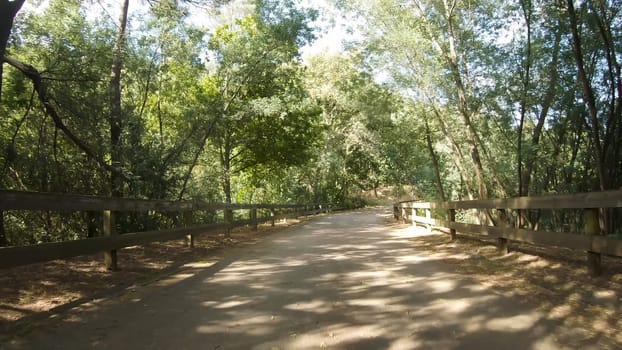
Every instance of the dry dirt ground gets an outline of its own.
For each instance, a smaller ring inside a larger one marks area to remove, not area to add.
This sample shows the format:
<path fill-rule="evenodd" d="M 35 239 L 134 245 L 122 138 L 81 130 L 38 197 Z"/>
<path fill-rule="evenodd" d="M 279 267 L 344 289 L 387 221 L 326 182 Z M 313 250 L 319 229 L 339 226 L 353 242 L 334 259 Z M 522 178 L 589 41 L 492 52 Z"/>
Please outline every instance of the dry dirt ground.
<path fill-rule="evenodd" d="M 479 281 L 500 294 L 515 297 L 537 306 L 551 318 L 562 320 L 567 326 L 584 328 L 597 344 L 602 344 L 604 348 L 622 348 L 622 259 L 603 257 L 604 275 L 591 278 L 585 265 L 585 253 L 561 249 L 542 249 L 525 245 L 511 245 L 511 253 L 501 256 L 492 243 L 460 236 L 457 241 L 450 241 L 448 235 L 438 234 L 411 237 L 413 249 L 430 252 L 455 266 L 456 271 Z M 238 245 L 253 244 L 266 235 L 296 223 L 289 221 L 276 227 L 263 226 L 256 232 L 246 229 L 235 230 L 226 240 L 223 234 L 199 237 L 193 250 L 184 246 L 184 242 L 176 241 L 126 248 L 119 252 L 120 271 L 112 272 L 103 269 L 101 255 L 83 257 L 4 270 L 0 273 L 0 336 L 26 328 L 31 320 L 64 310 L 87 301 L 120 292 L 134 285 L 147 283 L 159 278 L 189 262 L 217 260 L 224 250 Z M 395 223 L 387 213 L 386 225 L 401 228 L 405 225 Z"/>
<path fill-rule="evenodd" d="M 613 257 L 602 256 L 603 275 L 593 278 L 588 271 L 586 263 L 586 253 L 567 249 L 543 248 L 525 244 L 510 243 L 510 253 L 502 255 L 498 251 L 494 242 L 461 235 L 453 242 L 447 234 L 434 234 L 412 238 L 414 249 L 432 252 L 454 266 L 456 272 L 476 279 L 499 294 L 516 298 L 536 306 L 552 319 L 558 319 L 571 328 L 581 328 L 585 330 L 592 343 L 608 349 L 622 349 L 622 259 Z M 388 219 L 387 224 L 399 227 L 405 226 Z"/>
<path fill-rule="evenodd" d="M 267 225 L 260 225 L 257 231 L 253 231 L 249 228 L 238 228 L 231 231 L 227 236 L 222 232 L 196 237 L 194 249 L 186 247 L 186 242 L 181 240 L 165 242 L 157 242 L 142 246 L 134 246 L 118 250 L 118 259 L 119 271 L 109 271 L 103 267 L 103 254 L 91 255 L 24 266 L 0 271 L 0 336 L 26 328 L 29 322 L 57 312 L 61 312 L 79 304 L 123 291 L 137 284 L 144 284 L 157 279 L 191 262 L 218 260 L 224 249 L 246 244 L 252 244 L 269 234 L 298 223 L 299 220 L 288 219 L 287 222 L 280 222 L 274 227 Z"/>

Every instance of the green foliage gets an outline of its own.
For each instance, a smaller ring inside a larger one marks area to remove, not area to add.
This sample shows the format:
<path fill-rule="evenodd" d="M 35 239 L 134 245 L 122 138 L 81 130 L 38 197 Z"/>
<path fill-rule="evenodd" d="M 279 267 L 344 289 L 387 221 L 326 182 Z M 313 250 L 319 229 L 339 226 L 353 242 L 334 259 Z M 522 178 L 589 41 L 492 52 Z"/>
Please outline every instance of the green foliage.
<path fill-rule="evenodd" d="M 315 57 L 311 58 L 306 80 L 307 88 L 316 102 L 321 106 L 324 129 L 324 145 L 316 149 L 315 163 L 309 164 L 318 171 L 309 178 L 313 181 L 308 185 L 316 191 L 315 196 L 323 201 L 341 202 L 362 190 L 369 190 L 389 181 L 388 169 L 392 168 L 390 154 L 386 150 L 392 146 L 397 129 L 392 117 L 398 109 L 398 99 L 385 88 L 377 84 L 371 75 L 359 69 L 362 57 L 358 55 L 349 56 Z"/>
<path fill-rule="evenodd" d="M 257 167 L 272 168 L 295 166 L 305 163 L 319 135 L 317 120 L 319 109 L 306 98 L 300 79 L 302 68 L 297 60 L 299 36 L 304 36 L 307 18 L 297 11 L 265 12 L 271 10 L 260 6 L 255 14 L 235 21 L 235 25 L 226 25 L 216 30 L 216 34 L 211 38 L 209 47 L 215 51 L 218 62 L 217 77 L 217 89 L 221 97 L 217 111 L 217 120 L 212 140 L 220 156 L 221 178 L 225 201 L 233 199 L 231 183 L 233 177 Z"/>
<path fill-rule="evenodd" d="M 104 40 L 110 33 L 107 28 L 98 28 L 85 20 L 79 1 L 67 2 L 53 1 L 43 13 L 20 18 L 16 26 L 16 32 L 21 34 L 17 46 L 10 50 L 13 56 L 38 68 L 44 75 L 48 93 L 53 99 L 55 107 L 66 117 L 66 123 L 83 138 L 94 144 L 105 144 L 101 130 L 102 120 L 96 116 L 105 107 L 100 74 L 109 64 L 104 53 L 110 50 L 109 42 Z M 14 69 L 6 69 L 5 80 L 6 87 L 1 108 L 11 122 L 2 125 L 2 147 L 9 151 L 2 165 L 2 187 L 31 190 L 88 193 L 102 193 L 102 186 L 97 186 L 97 179 L 102 179 L 93 163 L 86 161 L 59 132 L 45 115 L 28 79 Z M 70 181 L 76 178 L 94 179 L 93 183 Z"/>
<path fill-rule="evenodd" d="M 228 1 L 206 1 L 234 17 L 211 29 L 197 25 L 194 2 L 151 1 L 131 15 L 127 43 L 123 51 L 121 153 L 124 194 L 131 197 L 250 202 L 332 202 L 357 204 L 356 195 L 391 185 L 399 196 L 403 187 L 426 199 L 516 196 L 520 177 L 530 194 L 588 191 L 601 186 L 597 168 L 603 167 L 605 188 L 619 188 L 622 184 L 622 99 L 620 57 L 622 18 L 618 3 L 609 1 L 583 2 L 575 11 L 587 82 L 595 100 L 595 119 L 586 106 L 586 87 L 577 82 L 579 60 L 574 50 L 571 18 L 566 4 L 529 1 L 504 5 L 488 0 L 450 3 L 437 1 L 355 0 L 336 1 L 340 8 L 361 17 L 352 23 L 361 38 L 344 53 L 300 59 L 300 48 L 314 41 L 317 10 L 302 9 L 296 1 L 256 0 L 223 5 Z M 25 12 L 17 16 L 7 53 L 41 72 L 48 99 L 68 129 L 95 153 L 89 156 L 63 133 L 45 112 L 29 78 L 5 63 L 0 108 L 0 188 L 109 195 L 111 172 L 96 162 L 111 161 L 109 84 L 117 21 L 92 2 L 52 0 L 43 11 Z M 31 243 L 81 237 L 89 217 L 10 213 L 6 224 L 13 243 Z M 124 231 L 176 224 L 177 216 L 132 216 L 120 221 Z M 203 12 L 213 26 L 215 11 Z"/>

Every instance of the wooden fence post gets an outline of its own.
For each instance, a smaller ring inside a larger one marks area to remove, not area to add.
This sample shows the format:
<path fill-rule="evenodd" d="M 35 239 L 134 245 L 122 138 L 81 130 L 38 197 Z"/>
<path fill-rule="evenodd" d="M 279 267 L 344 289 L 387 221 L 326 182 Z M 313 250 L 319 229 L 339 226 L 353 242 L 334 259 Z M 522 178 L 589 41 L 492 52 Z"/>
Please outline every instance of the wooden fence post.
<path fill-rule="evenodd" d="M 115 221 L 115 213 L 109 210 L 105 210 L 103 213 L 103 232 L 104 236 L 114 238 L 117 234 L 116 226 Z M 112 250 L 104 252 L 104 262 L 106 269 L 110 271 L 114 271 L 118 270 L 117 257 L 117 250 Z"/>
<path fill-rule="evenodd" d="M 257 231 L 258 229 L 257 212 L 257 208 L 256 207 L 252 207 L 250 213 L 250 218 L 252 221 L 252 229 L 253 231 Z"/>
<path fill-rule="evenodd" d="M 0 247 L 7 246 L 8 244 L 8 240 L 6 234 L 4 223 L 4 212 L 0 210 Z"/>
<path fill-rule="evenodd" d="M 596 208 L 585 208 L 583 212 L 584 228 L 585 234 L 590 235 L 600 235 L 599 210 Z M 587 259 L 588 269 L 590 273 L 594 276 L 598 276 L 602 274 L 601 259 L 601 254 L 596 252 L 587 251 Z"/>
<path fill-rule="evenodd" d="M 401 209 L 401 219 L 402 223 L 406 224 L 406 209 L 402 204 Z"/>
<path fill-rule="evenodd" d="M 97 235 L 97 216 L 98 212 L 91 211 L 87 211 L 86 213 L 87 235 L 88 238 L 96 237 Z"/>
<path fill-rule="evenodd" d="M 228 224 L 225 233 L 225 237 L 229 238 L 232 229 L 232 225 L 234 220 L 233 210 L 228 206 L 227 205 L 224 209 L 223 213 L 224 221 Z"/>
<path fill-rule="evenodd" d="M 506 254 L 509 253 L 509 240 L 506 238 L 502 237 L 498 237 L 497 240 L 498 251 L 502 254 Z M 505 228 L 507 228 L 510 226 L 505 211 L 501 209 L 496 209 L 499 214 L 498 222 L 498 226 Z"/>
<path fill-rule="evenodd" d="M 193 218 L 193 212 L 191 211 L 185 211 L 183 214 L 184 227 L 188 228 L 192 227 L 194 223 Z M 189 233 L 186 237 L 185 244 L 187 247 L 194 248 L 194 235 Z"/>
<path fill-rule="evenodd" d="M 431 219 L 432 221 L 431 213 L 431 209 L 427 208 L 428 209 L 425 209 L 427 225 L 427 231 L 431 233 L 432 231 L 432 224 Z"/>
<path fill-rule="evenodd" d="M 455 222 L 456 213 L 456 209 L 449 209 L 448 212 L 448 217 L 449 225 L 451 226 L 452 223 Z M 452 241 L 456 240 L 456 231 L 455 229 L 450 227 L 450 236 Z"/>
<path fill-rule="evenodd" d="M 503 254 L 507 254 L 509 251 L 508 239 L 507 239 L 503 237 L 498 237 L 497 240 L 497 245 L 499 253 Z"/>

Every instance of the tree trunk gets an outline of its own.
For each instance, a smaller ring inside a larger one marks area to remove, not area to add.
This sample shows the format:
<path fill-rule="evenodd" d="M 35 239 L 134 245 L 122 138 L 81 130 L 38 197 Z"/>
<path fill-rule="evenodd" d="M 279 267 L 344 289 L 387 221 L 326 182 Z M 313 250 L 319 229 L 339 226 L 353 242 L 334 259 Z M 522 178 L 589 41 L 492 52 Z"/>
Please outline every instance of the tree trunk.
<path fill-rule="evenodd" d="M 426 138 L 426 142 L 428 150 L 433 166 L 435 177 L 435 181 L 440 200 L 444 202 L 446 199 L 443 187 L 441 178 L 439 162 L 434 149 L 431 137 L 431 133 L 428 121 L 426 116 L 425 118 Z"/>
<path fill-rule="evenodd" d="M 196 166 L 199 158 L 205 147 L 207 143 L 207 140 L 209 136 L 209 132 L 206 132 L 203 136 L 198 149 L 194 156 L 192 161 L 186 173 L 180 192 L 178 196 L 178 200 L 181 201 L 184 195 L 187 188 L 188 183 L 191 177 L 193 170 Z"/>
<path fill-rule="evenodd" d="M 591 124 L 590 133 L 594 149 L 595 167 L 598 178 L 599 189 L 603 191 L 607 189 L 607 182 L 605 176 L 605 168 L 603 151 L 600 136 L 598 115 L 593 88 L 592 88 L 585 69 L 582 50 L 582 44 L 578 29 L 577 19 L 575 10 L 573 0 L 567 0 L 567 10 L 570 22 L 570 27 L 572 34 L 573 51 L 578 73 L 578 80 L 581 85 L 584 101 L 588 108 Z"/>
<path fill-rule="evenodd" d="M 466 162 L 465 158 L 456 141 L 448 126 L 432 100 L 429 96 L 425 97 L 430 101 L 432 108 L 433 112 L 437 119 L 442 132 L 448 142 L 452 146 L 453 152 L 454 163 L 457 168 L 461 178 L 464 180 L 463 183 L 469 199 L 474 199 L 473 192 L 471 188 L 473 184 L 465 180 L 471 178 L 464 165 Z"/>
<path fill-rule="evenodd" d="M 94 160 L 105 169 L 112 173 L 122 178 L 126 177 L 118 168 L 114 168 L 95 152 L 93 148 L 79 138 L 65 125 L 57 108 L 53 102 L 55 100 L 48 95 L 46 86 L 43 78 L 37 69 L 32 66 L 8 56 L 4 56 L 4 61 L 20 71 L 24 75 L 31 80 L 39 100 L 44 107 L 45 113 L 52 118 L 56 128 L 60 129 L 66 137 L 80 149 L 90 158 Z"/>
<path fill-rule="evenodd" d="M 313 178 L 313 193 L 314 203 L 318 204 L 320 202 L 321 196 L 320 190 L 322 173 L 321 175 L 321 167 L 319 166 L 318 165 L 315 171 L 315 175 Z"/>
<path fill-rule="evenodd" d="M 620 128 L 620 123 L 622 123 L 622 84 L 621 67 L 617 60 L 615 41 L 612 29 L 613 18 L 607 16 L 608 10 L 604 2 L 598 2 L 598 9 L 601 13 L 595 13 L 595 16 L 601 36 L 607 63 L 607 76 L 609 88 L 609 111 L 604 130 L 605 134 L 602 146 L 606 164 L 615 164 L 618 158 L 612 157 L 616 152 L 609 152 L 611 144 L 615 142 L 615 131 Z M 614 180 L 616 167 L 610 167 L 608 180 Z M 596 4 L 589 3 L 590 8 Z M 592 11 L 596 12 L 596 8 Z"/>
<path fill-rule="evenodd" d="M 87 238 L 92 238 L 97 236 L 97 222 L 98 224 L 97 215 L 99 213 L 92 211 L 87 211 L 85 214 L 85 219 L 87 227 Z"/>
<path fill-rule="evenodd" d="M 225 130 L 224 144 L 220 148 L 220 158 L 222 174 L 222 183 L 225 200 L 225 204 L 232 204 L 231 173 L 231 154 L 232 152 L 229 133 Z M 224 220 L 227 222 L 233 222 L 233 211 L 230 209 L 226 209 L 224 212 Z"/>
<path fill-rule="evenodd" d="M 0 100 L 1 102 L 2 90 L 3 64 L 4 63 L 3 58 L 6 53 L 6 49 L 13 25 L 15 17 L 25 2 L 25 0 L 0 0 Z"/>
<path fill-rule="evenodd" d="M 122 6 L 121 14 L 120 15 L 113 53 L 113 59 L 109 86 L 110 100 L 110 115 L 109 119 L 111 148 L 111 164 L 113 168 L 121 169 L 123 164 L 122 157 L 122 142 L 121 138 L 123 127 L 123 120 L 121 102 L 121 75 L 123 60 L 123 55 L 126 39 L 126 30 L 129 4 L 129 0 L 124 0 Z M 111 193 L 113 197 L 123 197 L 123 178 L 114 172 L 110 172 Z"/>
<path fill-rule="evenodd" d="M 464 123 L 467 130 L 468 140 L 471 150 L 471 158 L 473 162 L 477 180 L 479 199 L 488 199 L 488 191 L 484 176 L 484 170 L 480 155 L 479 144 L 479 137 L 471 118 L 471 112 L 468 105 L 466 97 L 467 93 L 463 79 L 459 69 L 458 58 L 457 52 L 455 46 L 455 35 L 453 25 L 453 15 L 454 5 L 449 5 L 445 0 L 445 15 L 448 44 L 448 52 L 445 53 L 445 59 L 450 69 L 455 82 L 458 99 L 458 107 Z"/>
<path fill-rule="evenodd" d="M 527 36 L 526 41 L 526 50 L 523 68 L 524 73 L 523 78 L 523 88 L 520 106 L 520 118 L 518 127 L 517 152 L 517 165 L 518 187 L 518 196 L 522 196 L 527 195 L 528 189 L 524 188 L 523 169 L 523 130 L 526 114 L 529 107 L 530 72 L 531 68 L 531 12 L 531 0 L 522 0 L 520 1 L 526 25 Z"/>
<path fill-rule="evenodd" d="M 550 68 L 549 69 L 550 75 L 549 83 L 541 104 L 541 109 L 538 120 L 533 132 L 531 143 L 534 146 L 538 146 L 542 130 L 547 116 L 555 96 L 557 88 L 558 74 L 557 68 L 559 57 L 559 53 L 561 38 L 561 31 L 558 29 L 555 35 L 555 39 Z M 522 187 L 525 195 L 530 195 L 531 180 L 534 166 L 538 158 L 537 147 L 532 147 L 531 152 L 525 161 L 525 169 L 522 177 L 523 183 Z"/>
<path fill-rule="evenodd" d="M 4 212 L 0 210 L 0 247 L 4 247 L 8 245 L 8 241 L 4 225 Z"/>
<path fill-rule="evenodd" d="M 607 180 L 607 188 L 618 188 L 620 184 L 620 144 L 622 136 L 622 68 L 617 59 L 617 51 L 615 38 L 611 27 L 615 25 L 615 17 L 610 15 L 607 3 L 600 1 L 598 2 L 588 2 L 588 6 L 593 9 L 602 40 L 602 47 L 606 56 L 607 66 L 607 76 L 609 88 L 609 100 L 608 115 L 605 122 L 602 148 L 603 160 L 603 164 L 607 165 L 608 169 L 603 169 L 605 179 Z M 611 232 L 615 224 L 615 216 L 612 209 L 602 209 L 602 214 L 603 228 L 605 232 Z M 594 9 L 595 5 L 599 9 Z"/>

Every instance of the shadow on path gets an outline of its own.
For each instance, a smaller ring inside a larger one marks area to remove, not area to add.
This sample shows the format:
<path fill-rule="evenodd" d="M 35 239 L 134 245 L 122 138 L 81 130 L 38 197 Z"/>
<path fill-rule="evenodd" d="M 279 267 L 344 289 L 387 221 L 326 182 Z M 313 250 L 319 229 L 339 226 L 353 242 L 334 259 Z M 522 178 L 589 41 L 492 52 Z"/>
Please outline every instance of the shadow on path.
<path fill-rule="evenodd" d="M 7 349 L 45 348 L 50 349 L 86 348 L 198 349 L 472 349 L 558 349 L 573 336 L 557 323 L 549 320 L 529 306 L 498 295 L 474 281 L 457 274 L 438 257 L 414 250 L 409 240 L 416 231 L 387 228 L 382 222 L 390 213 L 381 210 L 366 210 L 316 218 L 272 236 L 257 245 L 240 248 L 212 266 L 196 265 L 155 283 L 102 302 L 90 304 L 34 331 L 27 337 L 6 345 Z"/>

